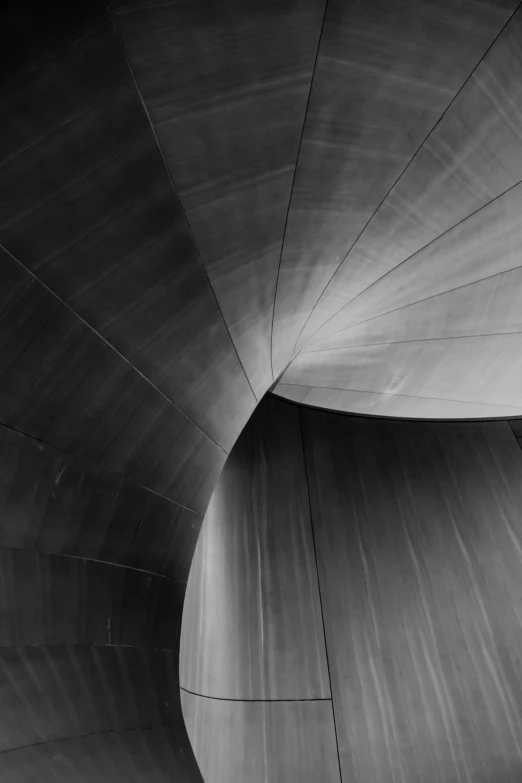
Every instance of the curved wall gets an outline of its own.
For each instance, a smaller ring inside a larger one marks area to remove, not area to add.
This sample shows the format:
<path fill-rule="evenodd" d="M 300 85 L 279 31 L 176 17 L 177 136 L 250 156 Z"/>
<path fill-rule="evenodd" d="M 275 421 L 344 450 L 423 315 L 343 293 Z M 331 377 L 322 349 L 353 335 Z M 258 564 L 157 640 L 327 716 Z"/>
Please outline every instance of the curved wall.
<path fill-rule="evenodd" d="M 1 504 L 0 509 L 0 700 L 2 707 L 0 726 L 0 779 L 14 783 L 36 780 L 63 782 L 145 780 L 201 780 L 187 737 L 179 704 L 178 655 L 181 614 L 190 561 L 201 523 L 200 515 L 131 482 L 5 426 L 0 427 Z"/>
<path fill-rule="evenodd" d="M 310 492 L 343 780 L 408 781 L 485 780 L 517 781 L 522 771 L 522 685 L 520 674 L 522 554 L 522 454 L 507 422 L 420 424 L 354 418 L 304 411 L 303 422 Z"/>
<path fill-rule="evenodd" d="M 188 581 L 181 636 L 180 677 L 183 710 L 189 736 L 206 783 L 233 781 L 294 781 L 340 783 L 329 675 L 298 407 L 266 396 L 241 434 L 228 459 L 210 503 L 196 550 Z"/>
<path fill-rule="evenodd" d="M 0 128 L 0 561 L 1 565 L 0 682 L 0 778 L 10 783 L 73 783 L 131 781 L 201 780 L 182 720 L 177 679 L 179 632 L 185 583 L 202 517 L 231 447 L 274 377 L 271 366 L 273 311 L 293 184 L 301 201 L 293 220 L 316 233 L 316 223 L 300 207 L 309 201 L 315 216 L 330 212 L 337 226 L 347 227 L 343 210 L 368 185 L 363 208 L 376 208 L 385 178 L 372 167 L 378 158 L 389 176 L 398 177 L 438 112 L 417 110 L 426 85 L 403 78 L 403 56 L 416 66 L 423 61 L 439 111 L 443 111 L 516 7 L 514 0 L 425 3 L 375 0 L 370 15 L 357 3 L 364 32 L 388 6 L 404 20 L 400 51 L 388 47 L 383 67 L 394 66 L 389 88 L 404 112 L 395 129 L 400 155 L 382 155 L 380 138 L 390 151 L 389 133 L 366 134 L 366 128 L 338 127 L 349 94 L 365 103 L 383 62 L 359 91 L 360 62 L 340 63 L 353 50 L 350 19 L 339 20 L 339 7 L 323 0 L 281 2 L 151 2 L 147 0 L 99 0 L 68 5 L 19 0 L 4 3 L 0 79 L 3 122 Z M 317 576 L 310 563 L 310 531 L 302 536 L 295 520 L 273 540 L 300 557 L 290 564 L 307 599 L 298 606 L 294 582 L 282 579 L 269 597 L 251 586 L 260 607 L 268 597 L 279 608 L 292 596 L 298 611 L 283 616 L 308 652 L 289 655 L 282 670 L 274 667 L 293 646 L 283 624 L 274 623 L 264 638 L 271 670 L 254 674 L 256 658 L 237 672 L 235 686 L 242 695 L 294 696 L 300 688 L 311 702 L 297 702 L 278 714 L 270 705 L 253 711 L 251 726 L 262 716 L 268 750 L 284 736 L 290 762 L 336 780 L 338 765 L 330 756 L 332 719 L 317 605 Z M 311 301 L 306 280 L 321 288 L 306 256 L 296 258 L 293 252 L 285 257 L 276 330 L 287 347 L 286 315 L 306 319 Z M 321 34 L 328 32 L 321 68 L 336 62 L 335 90 L 315 93 L 315 123 L 325 97 L 333 109 L 300 145 Z M 348 175 L 336 182 L 336 192 L 317 189 L 316 173 L 324 169 L 321 150 L 335 151 L 329 164 Z M 439 37 L 425 12 L 429 6 L 458 45 L 448 47 L 449 59 L 437 57 Z M 386 89 L 368 111 L 376 129 L 389 107 Z M 370 144 L 355 178 L 352 166 L 363 138 Z M 295 177 L 300 148 L 319 155 L 300 159 L 301 175 Z M 250 628 L 254 652 L 262 624 Z M 272 774 L 285 776 L 277 755 Z M 430 45 L 417 45 L 428 28 Z M 335 263 L 342 241 L 327 263 Z"/>
<path fill-rule="evenodd" d="M 0 212 L 0 647 L 0 779 L 9 783 L 83 783 L 87 781 L 202 781 L 181 717 L 178 681 L 179 629 L 186 580 L 202 517 L 227 453 L 257 402 L 224 322 L 112 18 L 104 2 L 86 3 L 84 8 L 18 2 L 5 4 L 1 13 L 7 40 L 2 49 L 0 84 L 2 102 Z"/>
<path fill-rule="evenodd" d="M 343 781 L 400 781 L 405 783 L 454 781 L 519 781 L 522 768 L 522 685 L 519 654 L 522 637 L 522 453 L 508 421 L 458 422 L 413 422 L 354 417 L 302 407 L 265 397 L 241 435 L 224 470 L 205 519 L 189 579 L 181 643 L 181 685 L 195 692 L 183 695 L 182 703 L 191 742 L 207 783 L 229 780 L 264 780 L 262 767 L 251 766 L 265 732 L 281 740 L 266 747 L 277 754 L 279 766 L 270 780 L 301 780 L 300 754 L 311 740 L 321 742 L 314 779 L 339 780 L 338 756 Z M 310 600 L 300 582 L 311 566 L 325 635 L 325 672 L 329 687 L 319 694 L 309 691 L 310 666 L 323 631 L 319 622 L 316 640 L 296 631 L 280 609 L 281 583 L 303 595 L 303 604 L 293 603 L 295 619 L 309 612 Z M 288 464 L 298 469 L 306 461 L 299 488 L 309 494 L 311 511 L 300 505 L 300 493 L 289 475 L 276 487 L 267 477 L 283 474 Z M 307 540 L 311 549 L 284 545 L 281 529 L 291 530 L 292 541 Z M 251 683 L 262 682 L 269 664 L 274 688 L 252 691 Z M 308 724 L 298 710 L 312 704 L 324 706 Z M 272 647 L 263 642 L 263 628 L 273 641 L 282 625 L 289 631 Z M 285 668 L 289 655 L 294 658 L 293 678 Z M 252 547 L 263 569 L 251 566 Z M 295 437 L 277 436 L 294 426 Z M 298 702 L 280 702 L 280 698 L 301 698 Z M 333 703 L 332 720 L 325 708 Z M 252 639 L 258 654 L 252 658 Z"/>
<path fill-rule="evenodd" d="M 0 290 L 0 357 L 1 571 L 0 778 L 11 783 L 33 780 L 69 783 L 88 781 L 202 780 L 182 722 L 178 684 L 178 645 L 185 584 L 201 519 L 227 450 L 255 403 L 202 268 L 105 4 L 93 3 L 84 15 L 18 5 L 8 17 L 12 48 L 2 70 L 2 101 L 7 121 L 2 129 L 2 186 Z M 202 374 L 193 363 L 197 355 L 215 392 L 215 407 L 202 403 Z M 220 395 L 224 379 L 232 387 Z"/>
<path fill-rule="evenodd" d="M 271 398 L 265 398 L 243 431 L 229 457 L 211 500 L 205 519 L 204 532 L 197 545 L 189 577 L 181 640 L 180 681 L 183 688 L 194 693 L 215 698 L 261 700 L 321 699 L 330 697 L 317 576 L 298 408 Z"/>

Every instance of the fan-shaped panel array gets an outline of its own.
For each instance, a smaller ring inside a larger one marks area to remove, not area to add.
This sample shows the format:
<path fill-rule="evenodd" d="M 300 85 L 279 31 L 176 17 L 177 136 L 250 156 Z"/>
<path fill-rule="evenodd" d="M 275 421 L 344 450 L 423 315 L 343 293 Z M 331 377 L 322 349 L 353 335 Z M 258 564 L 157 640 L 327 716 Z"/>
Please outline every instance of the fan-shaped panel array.
<path fill-rule="evenodd" d="M 514 9 L 514 3 L 438 2 L 348 3 L 331 0 L 328 4 L 289 213 L 276 300 L 274 326 L 274 366 L 278 375 L 289 361 L 310 313 L 334 274 L 374 214 L 446 110 Z M 413 192 L 407 188 L 408 201 Z"/>
<path fill-rule="evenodd" d="M 322 406 L 367 413 L 432 417 L 516 414 L 521 404 L 518 373 L 519 296 L 522 124 L 521 59 L 518 44 L 522 28 L 522 13 L 518 10 L 508 21 L 393 185 L 316 300 L 294 349 L 294 358 L 280 378 L 276 393 Z"/>
<path fill-rule="evenodd" d="M 325 0 L 303 0 L 291 2 L 246 3 L 230 0 L 216 5 L 205 2 L 180 2 L 150 8 L 148 2 L 113 1 L 116 23 L 166 163 L 176 185 L 192 234 L 240 359 L 258 398 L 273 381 L 270 356 L 273 302 L 286 217 L 321 26 Z"/>
<path fill-rule="evenodd" d="M 520 169 L 520 15 L 515 0 L 390 0 L 293 0 L 286 2 L 104 0 L 69 5 L 8 0 L 2 7 L 0 167 L 0 507 L 1 645 L 0 777 L 8 783 L 114 781 L 202 780 L 180 714 L 176 680 L 181 614 L 187 577 L 201 521 L 228 454 L 263 394 L 278 379 L 277 392 L 327 406 L 414 416 L 513 416 L 520 410 L 518 300 Z M 314 638 L 317 615 L 310 557 L 297 581 L 310 598 L 308 616 L 284 615 L 304 640 Z M 265 736 L 275 743 L 278 731 L 296 741 L 287 758 L 308 768 L 307 753 L 321 746 L 320 733 L 305 747 L 303 736 L 278 717 Z M 307 538 L 294 548 L 296 517 L 275 532 L 265 517 L 267 535 L 285 550 L 310 553 Z M 325 694 L 324 656 L 318 646 L 308 695 Z M 287 649 L 283 624 L 273 629 L 271 661 Z M 295 586 L 282 581 L 278 600 L 295 596 Z M 236 541 L 248 502 L 236 517 Z M 247 709 L 257 722 L 269 711 Z M 304 733 L 314 732 L 320 709 Z"/>

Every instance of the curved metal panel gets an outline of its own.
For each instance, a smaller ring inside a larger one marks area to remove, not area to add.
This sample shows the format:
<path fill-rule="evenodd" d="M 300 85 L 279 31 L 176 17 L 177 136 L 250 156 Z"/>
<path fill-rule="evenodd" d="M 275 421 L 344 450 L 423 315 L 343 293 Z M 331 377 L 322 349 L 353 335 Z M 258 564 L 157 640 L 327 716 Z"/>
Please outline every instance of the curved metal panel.
<path fill-rule="evenodd" d="M 202 779 L 193 756 L 184 728 L 167 728 L 152 730 L 137 730 L 76 737 L 29 747 L 0 754 L 0 773 L 5 783 L 25 783 L 44 780 L 48 783 L 92 783 L 93 779 L 101 783 L 170 783 L 174 780 L 201 783 Z"/>
<path fill-rule="evenodd" d="M 515 6 L 513 2 L 385 2 L 330 4 L 303 143 L 298 151 L 325 4 L 315 0 L 253 4 L 117 1 L 109 14 L 105 2 L 65 8 L 19 0 L 7 3 L 0 87 L 5 118 L 0 129 L 0 331 L 0 574 L 2 618 L 0 625 L 0 776 L 3 783 L 56 783 L 201 781 L 176 697 L 177 651 L 186 576 L 201 518 L 229 451 L 258 401 L 272 379 L 269 357 L 273 294 L 297 155 L 299 163 L 283 261 L 274 342 L 277 371 L 338 259 L 338 250 L 370 215 Z M 514 777 L 519 773 L 518 678 L 514 651 L 518 642 L 518 535 L 514 518 L 521 457 L 499 426 L 466 440 L 457 429 L 443 457 L 423 472 L 432 440 L 396 429 L 396 445 L 375 468 L 367 439 L 387 440 L 365 422 L 359 435 L 365 470 L 379 479 L 368 493 L 368 525 L 347 553 L 342 530 L 324 590 L 346 583 L 360 589 L 366 561 L 385 595 L 380 639 L 389 634 L 388 656 L 379 660 L 369 592 L 349 595 L 358 657 L 348 660 L 354 700 L 336 689 L 333 702 L 343 730 L 343 765 L 392 779 Z M 222 497 L 236 492 L 232 469 L 251 478 L 229 517 L 233 534 L 214 537 L 223 559 L 208 558 L 215 575 L 233 554 L 222 593 L 211 594 L 208 573 L 199 585 L 210 606 L 233 607 L 240 629 L 220 610 L 215 638 L 226 645 L 201 670 L 237 693 L 324 699 L 256 705 L 206 701 L 195 709 L 195 742 L 225 773 L 243 776 L 253 758 L 255 775 L 339 781 L 302 451 L 294 412 L 270 418 L 271 401 L 247 430 L 261 446 L 240 448 L 221 484 Z M 391 290 L 379 283 L 352 306 L 354 316 L 371 305 L 379 316 L 460 284 L 477 283 L 479 272 L 506 272 L 516 254 L 518 190 L 452 231 L 473 249 L 448 262 L 448 233 L 437 241 L 441 264 L 422 249 L 417 267 L 404 262 Z M 491 197 L 517 172 L 499 178 L 500 150 L 516 149 L 516 52 L 499 41 L 500 67 L 476 77 L 489 108 L 497 74 L 503 87 L 482 131 L 495 158 Z M 227 717 L 219 735 L 236 755 L 227 762 L 200 738 L 212 718 Z M 416 490 L 396 476 L 392 457 L 406 447 Z M 388 530 L 383 498 L 405 518 L 396 537 Z M 430 650 L 423 599 L 447 658 Z M 411 662 L 403 691 L 389 673 L 399 659 Z M 233 646 L 251 656 L 228 675 L 226 653 Z M 328 610 L 345 632 L 343 590 L 337 604 L 329 593 Z M 352 494 L 337 486 L 331 496 L 353 504 L 359 496 L 356 482 Z M 429 526 L 422 491 L 434 505 L 440 525 Z M 457 489 L 451 480 L 479 476 L 481 507 L 467 478 Z M 458 143 L 443 167 L 444 177 L 461 159 Z M 230 589 L 239 572 L 248 585 L 243 595 Z M 496 539 L 487 521 L 497 515 L 504 525 Z M 412 570 L 408 533 L 421 575 Z M 479 152 L 472 169 L 489 172 Z M 323 480 L 344 482 L 333 467 Z M 402 571 L 382 562 L 394 555 Z M 244 737 L 250 758 L 233 737 Z M 403 371 L 413 348 L 400 355 Z M 242 524 L 256 514 L 256 528 Z"/>
<path fill-rule="evenodd" d="M 81 320 L 7 254 L 0 253 L 0 299 L 2 310 L 2 339 L 0 343 L 0 420 L 37 438 L 133 480 L 199 511 L 204 510 L 226 455 L 219 447 Z"/>
<path fill-rule="evenodd" d="M 442 0 L 423 2 L 416 0 L 376 0 L 360 2 L 329 0 L 291 205 L 277 293 L 274 328 L 274 371 L 278 376 L 292 356 L 302 328 L 329 281 L 373 215 L 515 9 L 517 2 L 486 2 Z M 359 272 L 350 269 L 350 279 Z"/>
<path fill-rule="evenodd" d="M 301 336 L 299 347 L 309 340 L 318 329 L 363 290 L 435 239 L 522 180 L 521 153 L 521 122 L 522 94 L 520 88 L 522 65 L 518 44 L 522 30 L 522 12 L 518 9 L 428 137 L 377 211 L 331 280 Z"/>
<path fill-rule="evenodd" d="M 256 401 L 238 359 L 197 252 L 113 24 L 100 27 L 54 57 L 49 66 L 37 68 L 3 89 L 4 110 L 9 114 L 12 132 L 4 134 L 0 162 L 2 166 L 0 232 L 1 243 L 136 368 L 163 395 L 165 403 L 172 402 L 228 452 Z M 213 405 L 208 404 L 208 386 L 214 389 Z M 16 129 L 22 124 L 26 129 L 21 138 Z"/>
<path fill-rule="evenodd" d="M 163 153 L 181 199 L 194 238 L 228 328 L 256 395 L 260 398 L 273 381 L 271 362 L 271 334 L 275 290 L 287 214 L 326 0 L 257 0 L 246 3 L 235 0 L 221 0 L 218 6 L 207 0 L 191 0 L 152 7 L 142 0 L 113 0 L 114 17 Z"/>
<path fill-rule="evenodd" d="M 0 426 L 0 546 L 68 555 L 124 565 L 186 581 L 202 520 L 200 515 L 142 487 L 4 426 Z"/>
<path fill-rule="evenodd" d="M 522 504 L 522 456 L 507 422 L 432 424 L 366 420 L 303 410 L 305 444 L 337 731 L 343 780 L 375 781 L 518 780 L 522 767 L 521 720 L 522 688 L 518 662 L 522 631 L 522 585 L 520 508 Z"/>
<path fill-rule="evenodd" d="M 200 695 L 226 699 L 309 699 L 328 698 L 330 694 L 306 479 L 297 407 L 266 397 L 248 423 L 231 453 L 212 498 L 197 546 L 188 582 L 183 619 L 180 656 L 180 684 L 186 689 Z"/>
<path fill-rule="evenodd" d="M 248 781 L 252 783 L 286 783 L 290 780 L 306 783 L 340 783 L 331 701 L 257 702 L 234 702 L 210 699 L 182 692 L 182 706 L 189 736 L 204 779 L 210 783 L 229 783 L 233 781 Z"/>

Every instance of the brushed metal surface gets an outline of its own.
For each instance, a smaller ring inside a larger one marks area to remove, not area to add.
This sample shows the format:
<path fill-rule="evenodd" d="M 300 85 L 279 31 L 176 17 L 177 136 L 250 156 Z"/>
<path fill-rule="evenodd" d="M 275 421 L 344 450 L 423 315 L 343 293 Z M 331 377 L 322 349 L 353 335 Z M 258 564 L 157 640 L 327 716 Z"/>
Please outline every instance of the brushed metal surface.
<path fill-rule="evenodd" d="M 521 550 L 522 455 L 507 422 L 464 424 L 416 424 L 344 417 L 303 410 L 304 436 L 335 714 L 343 778 L 352 781 L 518 781 L 522 769 L 521 720 L 522 687 L 520 679 L 519 649 L 522 638 L 521 591 Z"/>
<path fill-rule="evenodd" d="M 164 394 L 228 452 L 256 402 L 238 359 L 197 252 L 113 24 L 105 24 L 57 55 L 48 68 L 36 68 L 3 89 L 3 108 L 11 120 L 1 140 L 0 236 L 3 246 L 57 294 Z M 213 402 L 209 405 L 208 390 L 213 389 Z"/>
<path fill-rule="evenodd" d="M 281 378 L 282 383 L 366 393 L 404 396 L 411 400 L 410 416 L 444 417 L 449 400 L 470 403 L 469 417 L 475 404 L 499 405 L 498 411 L 491 410 L 490 416 L 504 416 L 506 406 L 522 406 L 517 359 L 521 335 L 520 306 L 520 216 L 522 189 L 520 184 L 500 196 L 396 267 L 367 288 L 348 306 L 324 326 L 296 357 Z M 367 414 L 373 410 L 369 398 L 360 397 L 350 410 Z M 378 404 L 380 413 L 391 414 L 395 404 L 392 396 Z M 417 408 L 416 397 L 433 399 L 431 407 L 425 401 Z"/>
<path fill-rule="evenodd" d="M 436 400 L 426 397 L 402 396 L 391 394 L 299 385 L 280 384 L 274 389 L 274 393 L 283 398 L 314 407 L 342 412 L 360 411 L 366 414 L 406 418 L 432 419 L 435 411 L 440 418 L 449 419 L 484 418 L 522 415 L 522 407 L 514 407 L 448 400 Z"/>
<path fill-rule="evenodd" d="M 250 781 L 254 783 L 285 783 L 291 781 L 339 783 L 340 779 L 336 748 L 331 701 L 263 702 L 230 702 L 205 698 L 181 691 L 181 700 L 188 733 L 204 779 L 210 783 L 228 783 L 232 781 Z"/>
<path fill-rule="evenodd" d="M 178 650 L 181 615 L 186 584 L 182 582 L 126 568 L 84 559 L 18 549 L 0 548 L 0 605 L 2 609 L 2 623 L 0 627 L 0 648 L 47 644 L 112 644 Z"/>
<path fill-rule="evenodd" d="M 301 354 L 283 375 L 282 382 L 291 384 L 301 382 L 308 386 L 321 386 L 412 397 L 411 415 L 416 416 L 413 398 L 423 397 L 433 400 L 429 418 L 437 418 L 444 414 L 445 404 L 450 400 L 491 405 L 491 416 L 501 416 L 506 407 L 520 407 L 521 400 L 522 366 L 514 359 L 522 349 L 522 333 L 506 335 L 472 336 L 460 339 L 412 340 L 400 343 L 333 349 L 323 352 Z M 442 412 L 438 408 L 438 399 L 443 401 Z M 495 413 L 497 404 L 501 409 Z"/>
<path fill-rule="evenodd" d="M 76 556 L 123 565 L 183 580 L 187 579 L 194 550 L 202 521 L 200 515 L 144 488 L 4 426 L 0 426 L 0 546 Z"/>
<path fill-rule="evenodd" d="M 151 730 L 137 730 L 73 737 L 0 754 L 0 773 L 5 783 L 26 783 L 33 780 L 44 780 L 48 783 L 90 783 L 94 780 L 103 783 L 169 783 L 173 780 L 186 781 L 202 781 L 184 729 L 174 727 Z"/>
<path fill-rule="evenodd" d="M 2 332 L 0 336 L 0 421 L 48 443 L 131 479 L 198 511 L 204 511 L 226 456 L 225 452 L 206 435 L 78 317 L 12 258 L 2 251 L 0 255 L 0 305 L 2 313 Z"/>
<path fill-rule="evenodd" d="M 311 337 L 318 328 L 364 289 L 446 231 L 522 180 L 521 154 L 522 134 L 521 116 L 522 94 L 520 87 L 522 67 L 518 44 L 522 30 L 522 13 L 518 9 L 413 159 L 374 216 L 329 283 L 301 337 L 299 348 Z"/>
<path fill-rule="evenodd" d="M 520 267 L 520 225 L 519 219 L 522 200 L 522 183 L 510 189 L 404 261 L 389 273 L 368 286 L 349 306 L 321 328 L 314 339 L 309 344 L 310 348 L 322 336 L 395 310 L 399 319 L 405 306 L 487 279 L 491 286 L 498 285 L 501 280 L 498 276 Z M 412 336 L 416 333 L 413 327 Z"/>
<path fill-rule="evenodd" d="M 343 3 L 339 0 L 329 0 L 292 199 L 277 292 L 274 328 L 274 369 L 276 376 L 284 369 L 307 318 L 330 279 L 373 214 L 516 8 L 516 2 L 423 2 L 404 0 Z"/>
<path fill-rule="evenodd" d="M 273 305 L 285 223 L 326 0 L 295 0 L 283 3 L 276 0 L 222 0 L 218 6 L 206 0 L 192 0 L 150 7 L 150 3 L 114 0 L 110 6 L 167 165 L 173 178 L 207 273 L 244 367 L 259 399 L 273 381 L 270 356 Z"/>
<path fill-rule="evenodd" d="M 393 310 L 381 316 L 377 315 L 356 325 L 310 342 L 305 352 L 321 350 L 321 345 L 330 348 L 403 342 L 413 339 L 422 340 L 522 332 L 522 320 L 519 307 L 522 303 L 522 268 L 515 268 L 480 279 L 476 282 L 468 283 L 399 308 L 400 312 Z"/>
<path fill-rule="evenodd" d="M 40 6 L 29 0 L 7 0 L 2 10 L 0 162 L 0 343 L 0 726 L 2 783 L 201 780 L 175 696 L 175 668 L 184 591 L 186 575 L 198 525 L 231 447 L 270 382 L 270 319 L 286 215 L 299 156 L 281 275 L 275 335 L 276 373 L 353 234 L 375 208 L 514 8 L 515 2 L 330 2 L 301 152 L 299 148 L 325 0 L 294 0 L 288 3 L 159 3 L 154 0 Z M 484 518 L 513 519 L 521 455 L 513 434 L 505 441 L 473 439 L 444 453 L 450 467 L 415 478 L 444 521 L 440 532 L 428 525 L 430 509 L 413 497 L 424 524 L 403 523 L 438 591 L 431 602 L 444 644 L 459 653 L 440 664 L 453 691 L 447 699 L 432 650 L 425 651 L 426 619 L 395 573 L 390 575 L 384 630 L 410 665 L 407 682 L 414 701 L 394 705 L 405 717 L 396 734 L 404 739 L 395 762 L 387 665 L 369 655 L 358 664 L 365 699 L 342 708 L 371 727 L 357 744 L 349 762 L 400 783 L 403 762 L 409 779 L 518 780 L 517 531 L 494 537 Z M 442 297 L 421 315 L 407 311 L 425 343 L 477 338 L 478 329 L 517 330 L 517 262 L 519 230 L 518 190 L 485 205 L 518 177 L 518 21 L 513 21 L 464 90 L 462 101 L 415 159 L 423 163 L 390 198 L 398 223 L 376 222 L 366 237 L 389 246 L 387 271 L 400 255 L 399 243 L 419 250 L 419 266 L 400 265 L 393 286 L 377 284 L 351 306 L 359 321 L 415 305 L 420 296 Z M 251 641 L 251 659 L 224 681 L 270 694 L 296 689 L 301 676 L 306 694 L 329 693 L 318 625 L 317 582 L 311 563 L 307 513 L 295 439 L 288 437 L 289 469 L 274 477 L 267 462 L 269 440 L 282 454 L 288 423 L 266 428 L 257 495 L 242 495 L 243 508 L 262 508 L 260 541 L 248 532 L 245 551 L 234 562 L 257 563 L 249 578 L 257 609 L 247 614 L 248 596 L 233 596 Z M 241 707 L 221 730 L 235 755 L 240 782 L 253 759 L 258 775 L 338 780 L 329 700 Z M 366 398 L 378 396 L 381 413 L 412 360 L 408 381 L 417 395 L 422 375 L 434 390 L 480 391 L 468 411 L 485 411 L 491 401 L 512 417 L 518 381 L 518 339 L 500 345 L 488 337 L 482 374 L 476 360 L 483 348 L 442 350 L 394 349 L 361 355 L 357 377 L 376 380 Z M 397 551 L 408 589 L 416 583 L 404 552 L 404 534 L 386 537 L 386 555 Z M 405 593 L 416 621 L 404 646 L 394 643 Z M 364 339 L 405 335 L 400 322 L 375 322 Z M 363 255 L 347 276 L 373 283 L 374 262 Z M 416 471 L 432 452 L 421 438 L 415 449 L 401 434 Z M 375 606 L 371 599 L 350 596 L 357 622 Z M 267 509 L 289 491 L 299 497 L 268 521 Z M 384 480 L 371 487 L 371 501 L 381 510 Z M 366 650 L 375 651 L 375 631 L 364 624 Z M 435 256 L 421 247 L 443 230 Z M 480 205 L 480 218 L 449 228 Z M 237 730 L 256 755 L 248 757 L 234 737 Z M 477 281 L 502 272 L 491 290 Z M 237 516 L 234 555 L 240 551 L 240 512 Z M 470 297 L 448 290 L 470 282 Z M 263 508 L 259 497 L 273 489 L 279 492 Z M 352 582 L 362 575 L 354 548 Z M 227 646 L 215 656 L 224 673 Z M 435 552 L 423 552 L 420 531 Z M 365 533 L 381 529 L 373 516 Z M 466 404 L 446 399 L 443 410 Z M 270 650 L 261 672 L 259 651 Z M 359 438 L 369 448 L 371 428 Z M 228 714 L 216 701 L 215 717 Z M 393 477 L 400 499 L 407 495 Z"/>
<path fill-rule="evenodd" d="M 296 407 L 272 398 L 265 398 L 242 433 L 227 462 L 210 503 L 197 546 L 188 581 L 181 637 L 180 662 L 180 683 L 186 690 L 205 696 L 228 699 L 326 699 L 330 694 L 305 472 L 298 411 Z"/>

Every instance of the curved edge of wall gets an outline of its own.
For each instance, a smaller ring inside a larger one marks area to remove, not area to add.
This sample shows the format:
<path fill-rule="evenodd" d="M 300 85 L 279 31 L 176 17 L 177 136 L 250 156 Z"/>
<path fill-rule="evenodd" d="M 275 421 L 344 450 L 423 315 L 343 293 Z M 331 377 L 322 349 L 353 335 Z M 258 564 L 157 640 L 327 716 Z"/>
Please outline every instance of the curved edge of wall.
<path fill-rule="evenodd" d="M 416 422 L 352 416 L 303 408 L 266 397 L 245 429 L 226 466 L 205 519 L 189 579 L 181 637 L 182 704 L 189 736 L 206 783 L 237 781 L 300 780 L 363 780 L 437 783 L 442 779 L 516 781 L 522 768 L 521 724 L 522 682 L 516 670 L 522 632 L 522 520 L 522 454 L 509 422 Z M 304 574 L 312 574 L 321 616 L 311 624 L 325 641 L 325 659 L 313 657 L 320 645 L 291 619 L 310 620 L 314 614 L 291 599 Z M 318 659 L 329 689 L 310 688 Z M 314 776 L 307 778 L 300 765 L 309 750 L 315 755 Z M 309 536 L 312 558 L 294 543 Z M 301 482 L 294 484 L 291 469 L 304 464 Z M 299 487 L 309 496 L 310 508 L 300 502 Z"/>

